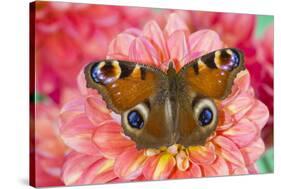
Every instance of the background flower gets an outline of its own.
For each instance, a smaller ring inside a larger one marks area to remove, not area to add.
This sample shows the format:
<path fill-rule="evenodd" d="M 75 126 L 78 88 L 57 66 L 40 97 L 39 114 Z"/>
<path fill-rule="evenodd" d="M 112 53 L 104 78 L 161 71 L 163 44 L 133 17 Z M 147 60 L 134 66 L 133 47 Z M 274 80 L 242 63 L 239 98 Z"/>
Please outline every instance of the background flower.
<path fill-rule="evenodd" d="M 194 146 L 186 148 L 180 145 L 174 145 L 166 148 L 137 150 L 134 141 L 124 135 L 120 122 L 120 117 L 113 114 L 107 108 L 100 95 L 94 90 L 86 88 L 83 69 L 78 77 L 78 84 L 81 92 L 81 96 L 65 104 L 61 112 L 60 134 L 67 145 L 75 152 L 74 158 L 86 158 L 84 167 L 79 166 L 78 174 L 76 169 L 77 165 L 72 156 L 66 159 L 63 171 L 63 179 L 66 184 L 87 184 L 97 182 L 96 177 L 101 177 L 96 169 L 105 166 L 109 176 L 102 177 L 98 182 L 113 182 L 117 179 L 126 180 L 154 180 L 172 178 L 183 178 L 257 173 L 255 162 L 264 151 L 264 144 L 259 133 L 267 121 L 269 114 L 265 105 L 255 98 L 254 92 L 250 84 L 250 77 L 247 71 L 241 72 L 235 81 L 232 92 L 228 98 L 218 104 L 221 115 L 218 127 L 214 135 L 210 137 L 204 146 Z M 128 60 L 153 65 L 166 71 L 168 60 L 173 59 L 176 69 L 180 69 L 188 61 L 206 53 L 223 47 L 223 43 L 217 33 L 211 30 L 200 30 L 192 33 L 179 15 L 171 13 L 163 30 L 154 20 L 146 23 L 142 31 L 136 30 L 128 30 L 120 34 L 110 43 L 107 58 L 114 59 Z M 98 166 L 97 159 L 108 163 Z"/>

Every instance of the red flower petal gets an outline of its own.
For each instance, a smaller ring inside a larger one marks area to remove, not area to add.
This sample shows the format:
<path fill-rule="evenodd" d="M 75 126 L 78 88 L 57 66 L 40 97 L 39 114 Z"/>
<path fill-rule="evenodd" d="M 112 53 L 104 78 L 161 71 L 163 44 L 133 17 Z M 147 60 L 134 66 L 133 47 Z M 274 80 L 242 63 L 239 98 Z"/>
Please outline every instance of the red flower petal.
<path fill-rule="evenodd" d="M 139 151 L 134 148 L 127 150 L 118 157 L 115 164 L 114 170 L 115 172 L 118 176 L 119 177 L 126 180 L 130 180 L 135 179 L 141 175 L 144 163 L 146 159 L 146 157 L 143 150 Z"/>
<path fill-rule="evenodd" d="M 215 32 L 211 30 L 200 30 L 194 33 L 193 33 L 189 36 L 189 40 L 190 46 L 192 52 L 198 52 L 202 53 L 197 55 L 199 56 L 215 50 L 219 49 L 223 47 L 223 44 L 218 34 Z M 193 58 L 195 58 L 194 56 Z"/>
<path fill-rule="evenodd" d="M 148 22 L 144 27 L 143 32 L 143 36 L 144 36 L 149 39 L 150 42 L 154 47 L 157 51 L 160 56 L 160 63 L 164 62 L 165 61 L 169 58 L 169 54 L 167 48 L 165 39 L 163 34 L 162 31 L 159 26 L 155 21 L 150 21 L 152 22 Z"/>
<path fill-rule="evenodd" d="M 88 168 L 94 163 L 98 161 L 100 159 L 103 157 L 97 154 L 91 155 L 86 155 L 78 153 L 77 153 L 73 151 L 67 156 L 63 167 L 62 179 L 66 185 L 71 185 L 75 184 L 79 180 L 81 176 L 85 171 Z"/>
<path fill-rule="evenodd" d="M 132 147 L 136 147 L 135 146 L 134 142 L 130 140 L 121 134 L 122 130 L 121 126 L 114 121 L 107 121 L 103 123 L 95 130 L 95 131 L 93 135 L 93 140 L 97 147 L 104 156 L 110 158 L 115 158 L 125 151 Z"/>
<path fill-rule="evenodd" d="M 176 164 L 176 162 L 173 156 L 169 153 L 163 153 L 156 156 L 150 157 L 146 162 L 144 166 L 143 173 L 146 179 L 153 180 L 160 180 L 167 179 L 173 170 Z"/>
<path fill-rule="evenodd" d="M 173 13 L 172 15 L 171 13 L 168 19 L 167 23 L 164 30 L 167 36 L 167 37 L 171 35 L 173 33 L 177 31 L 184 31 L 188 33 L 189 34 L 190 32 L 187 26 L 184 21 L 179 14 Z"/>
<path fill-rule="evenodd" d="M 262 129 L 265 125 L 267 122 L 269 118 L 269 113 L 268 109 L 265 104 L 258 100 L 257 99 L 253 107 L 246 115 L 247 119 L 248 119 L 254 123 L 256 123 L 254 124 L 260 128 L 258 129 Z"/>
<path fill-rule="evenodd" d="M 255 140 L 256 140 L 257 137 L 259 137 L 259 130 L 256 125 L 255 125 L 250 121 L 247 119 L 242 119 L 237 123 L 232 126 L 232 127 L 227 130 L 225 130 L 222 134 L 233 141 L 237 146 L 241 148 L 246 146 Z"/>
<path fill-rule="evenodd" d="M 244 160 L 242 155 L 240 151 L 236 145 L 229 139 L 225 138 L 227 137 L 220 136 L 216 136 L 213 140 L 216 146 L 216 153 L 223 158 L 228 161 L 236 165 L 240 166 L 244 166 Z"/>
<path fill-rule="evenodd" d="M 77 151 L 82 153 L 89 154 L 89 155 L 98 153 L 96 147 L 92 141 L 92 138 L 95 127 L 90 121 L 86 115 L 84 114 L 80 114 L 72 119 L 72 120 L 60 126 L 60 132 L 61 136 L 65 143 L 66 144 Z"/>
<path fill-rule="evenodd" d="M 249 145 L 245 147 L 240 149 L 241 152 L 245 160 L 246 164 L 246 165 L 250 165 L 256 162 L 264 152 L 265 150 L 265 148 L 263 140 L 260 138 L 258 138 L 258 139 Z"/>
<path fill-rule="evenodd" d="M 199 166 L 197 164 L 193 163 L 190 162 L 190 166 L 189 167 L 186 171 L 182 171 L 178 169 L 176 169 L 173 173 L 170 178 L 177 179 L 188 178 L 192 178 L 201 177 L 202 175 L 201 170 Z"/>
<path fill-rule="evenodd" d="M 208 145 L 202 146 L 193 146 L 188 148 L 189 156 L 191 161 L 195 163 L 200 165 L 203 164 L 205 165 L 210 164 L 216 159 L 215 149 L 214 145 L 210 142 L 206 144 Z"/>
<path fill-rule="evenodd" d="M 216 160 L 210 165 L 203 165 L 201 166 L 203 171 L 204 176 L 220 176 L 229 175 L 229 170 L 226 162 L 223 158 L 218 156 Z"/>

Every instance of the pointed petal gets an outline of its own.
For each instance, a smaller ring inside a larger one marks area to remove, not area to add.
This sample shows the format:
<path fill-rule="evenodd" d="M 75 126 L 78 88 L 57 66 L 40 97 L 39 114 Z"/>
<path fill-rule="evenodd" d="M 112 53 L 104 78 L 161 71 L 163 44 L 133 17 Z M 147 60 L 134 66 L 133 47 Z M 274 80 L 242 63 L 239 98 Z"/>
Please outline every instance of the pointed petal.
<path fill-rule="evenodd" d="M 211 164 L 216 158 L 215 149 L 214 145 L 210 142 L 206 144 L 208 145 L 202 146 L 192 146 L 188 148 L 189 156 L 191 161 L 199 165 L 203 164 L 208 165 L 206 164 Z"/>
<path fill-rule="evenodd" d="M 265 151 L 265 147 L 264 143 L 260 137 L 259 139 L 255 141 L 249 145 L 245 147 L 240 149 L 243 156 L 245 160 L 246 165 L 250 165 L 256 162 L 264 152 Z"/>
<path fill-rule="evenodd" d="M 239 166 L 244 166 L 245 163 L 242 155 L 240 151 L 236 145 L 229 139 L 225 137 L 221 136 L 216 136 L 213 140 L 213 141 L 216 146 L 216 153 L 223 158 L 228 161 Z"/>
<path fill-rule="evenodd" d="M 109 182 L 114 179 L 118 177 L 114 174 L 113 169 L 115 161 L 111 159 L 107 159 L 103 158 L 101 159 L 100 159 L 95 162 L 84 171 L 80 178 L 76 183 L 77 185 L 90 184 L 105 183 Z"/>
<path fill-rule="evenodd" d="M 114 39 L 112 41 L 109 46 L 107 56 L 107 58 L 111 59 L 128 60 L 129 54 L 129 49 L 132 43 L 135 38 L 136 37 L 132 35 L 127 33 L 121 33 Z"/>
<path fill-rule="evenodd" d="M 160 180 L 167 179 L 173 170 L 176 164 L 176 162 L 174 158 L 171 154 L 167 153 L 163 153 L 156 156 L 150 157 L 146 162 L 143 171 L 143 173 L 146 179 L 151 180 Z"/>
<path fill-rule="evenodd" d="M 211 30 L 207 30 L 200 30 L 196 32 L 191 34 L 189 37 L 189 41 L 190 47 L 192 52 L 200 52 L 200 55 L 202 55 L 215 50 L 219 49 L 223 47 L 223 43 L 217 33 Z"/>
<path fill-rule="evenodd" d="M 118 176 L 119 177 L 126 180 L 130 180 L 135 179 L 141 175 L 143 168 L 145 160 L 147 159 L 145 155 L 144 154 L 144 150 L 138 151 L 137 149 L 133 148 L 130 149 L 125 151 L 117 158 L 114 169 L 115 172 Z"/>
<path fill-rule="evenodd" d="M 79 181 L 80 178 L 84 172 L 85 171 L 94 163 L 103 157 L 97 154 L 92 155 L 88 155 L 77 153 L 73 151 L 67 156 L 63 167 L 62 178 L 62 179 L 66 185 L 72 185 Z"/>
<path fill-rule="evenodd" d="M 179 14 L 173 13 L 171 14 L 170 14 L 166 25 L 164 30 L 167 36 L 169 36 L 176 31 L 182 30 L 187 32 L 189 34 L 190 32 L 187 26 L 184 21 Z"/>
<path fill-rule="evenodd" d="M 125 151 L 135 146 L 134 142 L 122 135 L 122 129 L 120 125 L 114 121 L 107 121 L 103 123 L 102 123 L 95 131 L 93 135 L 93 140 L 97 147 L 104 156 L 108 158 L 115 158 Z"/>
<path fill-rule="evenodd" d="M 185 151 L 181 150 L 176 156 L 177 168 L 181 171 L 185 171 L 189 168 L 190 164 L 189 158 L 188 157 Z"/>
<path fill-rule="evenodd" d="M 244 147 L 255 141 L 258 136 L 259 138 L 259 130 L 252 122 L 247 119 L 242 119 L 237 123 L 232 126 L 232 127 L 227 130 L 225 130 L 222 134 L 233 141 L 239 148 Z"/>
<path fill-rule="evenodd" d="M 70 121 L 65 124 L 62 124 L 59 129 L 61 137 L 65 141 L 63 142 L 78 152 L 84 153 L 89 155 L 98 153 L 95 145 L 92 141 L 92 138 L 95 127 L 95 125 L 93 125 L 85 114 L 81 114 L 75 117 Z"/>
<path fill-rule="evenodd" d="M 143 32 L 143 36 L 144 36 L 149 39 L 150 42 L 154 47 L 157 51 L 160 56 L 160 61 L 162 62 L 166 61 L 169 57 L 169 56 L 165 40 L 164 36 L 161 29 L 157 23 L 158 22 L 153 21 L 149 21 L 144 27 Z"/>
<path fill-rule="evenodd" d="M 158 53 L 161 53 L 157 51 L 149 41 L 149 40 L 144 37 L 141 36 L 133 40 L 129 50 L 129 59 L 132 61 L 141 63 L 146 64 L 154 64 L 157 66 L 161 63 L 160 59 L 161 55 Z"/>
<path fill-rule="evenodd" d="M 252 108 L 255 102 L 255 98 L 254 98 L 250 95 L 246 93 L 243 93 L 239 95 L 238 94 L 237 98 L 236 98 L 230 102 L 228 102 L 230 103 L 224 106 L 225 110 L 237 120 L 239 120 L 243 117 L 244 117 L 247 112 Z"/>
<path fill-rule="evenodd" d="M 265 125 L 267 122 L 269 118 L 269 111 L 265 104 L 258 100 L 256 100 L 255 104 L 254 104 L 252 109 L 246 114 L 247 119 L 248 119 L 254 123 L 255 123 L 256 127 L 257 125 L 259 129 L 262 129 Z"/>
<path fill-rule="evenodd" d="M 85 110 L 87 115 L 91 122 L 95 125 L 97 125 L 107 120 L 110 120 L 111 118 L 110 112 L 107 108 L 105 102 L 98 96 L 90 95 L 92 96 L 87 96 L 85 99 Z"/>
<path fill-rule="evenodd" d="M 85 108 L 84 104 L 84 100 L 83 97 L 79 97 L 72 100 L 65 104 L 64 105 L 61 109 L 59 117 L 60 119 L 60 125 L 58 126 L 65 124 L 70 121 L 75 117 L 83 113 Z"/>
<path fill-rule="evenodd" d="M 191 57 L 189 56 L 190 54 L 190 47 L 188 41 L 188 33 L 184 32 L 186 31 L 178 30 L 180 31 L 176 31 L 170 35 L 167 41 L 167 43 L 170 55 L 170 59 L 174 60 L 175 64 L 176 62 L 175 68 L 176 66 L 176 70 L 179 70 L 183 65 L 189 61 Z"/>
<path fill-rule="evenodd" d="M 176 179 L 189 178 L 193 178 L 202 177 L 202 173 L 200 168 L 197 164 L 193 163 L 190 162 L 190 165 L 188 169 L 184 171 L 182 171 L 178 169 L 175 170 L 171 176 L 172 179 Z"/>
<path fill-rule="evenodd" d="M 230 175 L 240 175 L 249 174 L 248 171 L 247 167 L 244 166 L 242 167 L 237 166 L 233 164 L 229 163 L 228 166 L 230 171 Z"/>
<path fill-rule="evenodd" d="M 203 171 L 204 176 L 222 176 L 229 175 L 229 171 L 226 161 L 221 157 L 217 156 L 217 159 L 210 165 L 203 165 L 201 166 Z"/>

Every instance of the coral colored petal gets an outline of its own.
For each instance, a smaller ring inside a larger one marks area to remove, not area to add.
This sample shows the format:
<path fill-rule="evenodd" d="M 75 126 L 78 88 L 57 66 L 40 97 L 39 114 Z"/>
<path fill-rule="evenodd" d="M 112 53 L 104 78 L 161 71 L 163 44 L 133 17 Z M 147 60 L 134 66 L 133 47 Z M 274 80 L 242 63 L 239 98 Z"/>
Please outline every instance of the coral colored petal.
<path fill-rule="evenodd" d="M 119 177 L 126 180 L 130 180 L 135 179 L 141 175 L 144 163 L 147 158 L 144 154 L 144 150 L 138 151 L 137 149 L 133 148 L 128 150 L 127 150 L 118 157 L 115 164 L 114 171 L 118 176 Z"/>
<path fill-rule="evenodd" d="M 229 170 L 226 162 L 223 158 L 218 156 L 216 160 L 210 165 L 201 165 L 204 176 L 220 176 L 229 175 Z"/>
<path fill-rule="evenodd" d="M 244 71 L 240 71 L 237 75 L 235 80 L 234 81 L 234 85 L 238 87 L 241 92 L 243 92 L 247 91 L 250 87 L 251 82 L 250 78 L 250 74 L 249 74 L 248 70 L 242 70 Z"/>
<path fill-rule="evenodd" d="M 129 55 L 129 49 L 131 45 L 131 44 L 135 38 L 136 37 L 132 35 L 127 33 L 121 33 L 114 39 L 112 41 L 109 46 L 108 52 L 107 55 L 108 57 L 106 58 L 115 59 L 119 59 L 124 60 L 128 59 Z"/>
<path fill-rule="evenodd" d="M 177 71 L 178 70 L 185 64 L 188 63 L 190 56 L 189 57 L 190 51 L 190 47 L 188 41 L 188 33 L 184 32 L 186 31 L 178 30 L 180 31 L 176 31 L 170 35 L 167 41 L 167 43 L 170 55 L 170 59 L 175 60 L 173 61 L 177 64 L 175 66 Z"/>
<path fill-rule="evenodd" d="M 200 168 L 197 164 L 191 163 L 190 164 L 190 165 L 188 169 L 184 171 L 182 171 L 178 169 L 175 170 L 172 174 L 170 178 L 177 179 L 187 178 L 191 178 L 202 177 L 202 173 Z"/>
<path fill-rule="evenodd" d="M 92 141 L 92 138 L 95 127 L 90 121 L 86 115 L 82 114 L 80 114 L 67 123 L 60 126 L 59 130 L 62 138 L 67 145 L 74 149 L 78 152 L 84 153 L 89 155 L 98 153 L 95 145 Z"/>
<path fill-rule="evenodd" d="M 263 140 L 260 138 L 258 139 L 249 145 L 245 147 L 240 149 L 241 152 L 245 160 L 246 165 L 248 165 L 252 164 L 257 161 L 264 152 L 265 150 L 265 146 Z"/>
<path fill-rule="evenodd" d="M 252 165 L 247 166 L 248 172 L 250 174 L 258 174 L 259 173 L 258 168 L 256 164 L 252 164 Z"/>
<path fill-rule="evenodd" d="M 88 168 L 94 163 L 98 161 L 100 159 L 102 159 L 102 156 L 95 154 L 91 156 L 78 153 L 77 153 L 73 151 L 67 156 L 63 167 L 62 179 L 66 185 L 72 185 L 76 183 L 80 178 L 84 172 Z"/>
<path fill-rule="evenodd" d="M 167 23 L 164 30 L 167 36 L 169 36 L 176 31 L 182 30 L 188 33 L 189 34 L 190 32 L 187 26 L 184 21 L 179 14 L 173 13 L 172 15 L 171 13 L 168 19 Z"/>
<path fill-rule="evenodd" d="M 88 117 L 94 125 L 97 125 L 103 122 L 103 121 L 110 120 L 111 118 L 110 112 L 107 108 L 105 102 L 98 96 L 93 96 L 93 95 L 85 98 L 85 110 L 88 116 Z"/>
<path fill-rule="evenodd" d="M 177 168 L 181 171 L 186 171 L 189 167 L 190 166 L 190 162 L 187 154 L 185 151 L 181 150 L 176 156 Z"/>
<path fill-rule="evenodd" d="M 244 117 L 247 112 L 252 108 L 255 102 L 255 100 L 252 96 L 247 93 L 243 93 L 239 95 L 238 94 L 237 98 L 236 98 L 230 102 L 224 107 L 227 112 L 231 115 L 237 120 L 239 120 Z"/>
<path fill-rule="evenodd" d="M 92 165 L 87 168 L 76 183 L 78 185 L 87 184 L 106 183 L 118 177 L 114 174 L 113 169 L 115 161 L 111 159 L 108 159 L 102 158 L 93 163 Z"/>
<path fill-rule="evenodd" d="M 163 153 L 156 156 L 150 157 L 146 162 L 144 166 L 143 173 L 146 179 L 151 180 L 160 180 L 167 179 L 173 170 L 176 164 L 175 158 L 170 154 L 168 153 Z"/>
<path fill-rule="evenodd" d="M 223 43 L 220 38 L 218 34 L 214 31 L 210 30 L 205 29 L 207 30 L 200 30 L 196 32 L 191 34 L 189 37 L 189 42 L 191 50 L 191 51 L 196 52 L 200 52 L 201 54 L 199 55 L 202 55 L 215 50 L 219 49 L 223 47 Z M 195 58 L 194 56 L 193 58 Z"/>
<path fill-rule="evenodd" d="M 269 111 L 265 104 L 258 100 L 257 99 L 253 107 L 246 115 L 247 119 L 248 119 L 254 123 L 255 123 L 256 127 L 257 125 L 259 129 L 262 129 L 265 125 L 267 122 L 269 118 Z"/>
<path fill-rule="evenodd" d="M 236 165 L 240 166 L 244 166 L 245 163 L 242 155 L 240 151 L 236 145 L 229 139 L 225 137 L 219 135 L 214 138 L 213 141 L 215 143 L 216 147 L 216 153 L 223 158 L 228 161 Z"/>
<path fill-rule="evenodd" d="M 147 38 L 141 36 L 132 41 L 129 51 L 129 60 L 145 64 L 154 64 L 157 66 L 161 63 L 160 59 L 161 55 L 159 54 L 162 52 L 158 52 L 149 41 Z"/>
<path fill-rule="evenodd" d="M 248 171 L 247 167 L 243 166 L 245 167 L 234 166 L 236 165 L 229 163 L 228 166 L 230 171 L 230 175 L 240 175 L 249 174 Z"/>
<path fill-rule="evenodd" d="M 65 124 L 70 121 L 75 117 L 83 113 L 84 113 L 85 108 L 84 103 L 84 99 L 85 98 L 81 97 L 72 100 L 65 104 L 64 105 L 61 109 L 59 117 L 60 119 L 60 125 L 58 126 Z"/>
<path fill-rule="evenodd" d="M 97 146 L 101 153 L 106 157 L 111 158 L 115 158 L 122 153 L 130 148 L 134 147 L 135 146 L 134 142 L 122 135 L 122 129 L 120 125 L 114 121 L 107 121 L 103 123 L 94 131 L 93 138 L 92 138 L 94 142 Z"/>
<path fill-rule="evenodd" d="M 219 110 L 219 116 L 218 121 L 219 119 L 218 125 L 216 130 L 219 131 L 223 131 L 230 128 L 233 124 L 235 121 L 231 115 L 226 111 L 221 110 L 220 112 Z"/>
<path fill-rule="evenodd" d="M 149 39 L 150 42 L 158 52 L 158 53 L 160 56 L 160 61 L 162 62 L 166 61 L 169 57 L 168 51 L 165 40 L 164 36 L 159 26 L 155 21 L 150 21 L 152 22 L 148 22 L 144 27 L 143 32 L 143 36 L 144 36 Z"/>
<path fill-rule="evenodd" d="M 203 146 L 192 146 L 188 148 L 189 156 L 191 161 L 195 163 L 200 165 L 203 164 L 205 165 L 210 164 L 216 159 L 215 149 L 214 145 L 210 142 Z"/>
<path fill-rule="evenodd" d="M 232 126 L 232 127 L 227 130 L 225 130 L 222 134 L 233 141 L 239 148 L 247 146 L 247 145 L 256 140 L 257 137 L 259 137 L 259 130 L 252 122 L 247 119 L 242 119 L 237 123 Z"/>

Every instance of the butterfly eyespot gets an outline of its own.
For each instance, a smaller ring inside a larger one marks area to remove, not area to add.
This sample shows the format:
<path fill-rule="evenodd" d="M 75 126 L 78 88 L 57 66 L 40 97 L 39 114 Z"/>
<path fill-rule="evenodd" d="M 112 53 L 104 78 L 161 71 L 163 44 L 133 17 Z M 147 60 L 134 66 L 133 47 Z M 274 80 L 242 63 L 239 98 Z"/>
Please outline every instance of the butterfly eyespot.
<path fill-rule="evenodd" d="M 204 127 L 215 126 L 217 122 L 217 109 L 214 103 L 211 99 L 205 98 L 201 98 L 203 99 L 199 99 L 195 100 L 193 110 L 194 108 L 194 112 L 195 118 L 199 126 Z"/>
<path fill-rule="evenodd" d="M 211 109 L 209 108 L 204 108 L 199 115 L 198 120 L 200 124 L 200 126 L 204 126 L 208 125 L 212 122 L 213 118 L 213 114 Z"/>
<path fill-rule="evenodd" d="M 141 114 L 137 111 L 133 110 L 134 111 L 129 112 L 127 117 L 128 121 L 128 124 L 132 127 L 136 129 L 140 129 L 143 128 L 144 124 L 144 120 Z"/>

